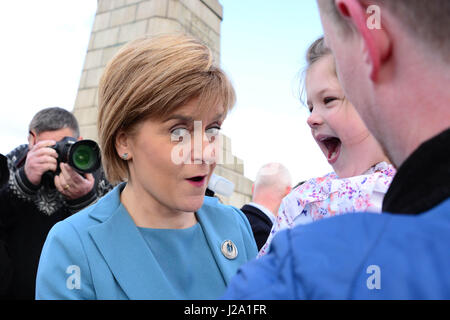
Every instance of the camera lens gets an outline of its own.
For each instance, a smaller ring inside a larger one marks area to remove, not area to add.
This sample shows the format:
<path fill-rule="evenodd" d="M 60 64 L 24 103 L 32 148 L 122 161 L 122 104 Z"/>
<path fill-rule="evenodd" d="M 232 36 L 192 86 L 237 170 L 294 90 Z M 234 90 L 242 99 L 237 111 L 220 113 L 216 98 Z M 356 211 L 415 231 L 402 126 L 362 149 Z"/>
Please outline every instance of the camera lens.
<path fill-rule="evenodd" d="M 92 141 L 88 140 L 82 140 L 77 142 L 71 147 L 69 164 L 73 166 L 77 170 L 81 172 L 87 173 L 95 171 L 100 166 L 100 160 L 98 147 L 96 143 Z"/>
<path fill-rule="evenodd" d="M 80 145 L 74 152 L 73 157 L 73 161 L 76 167 L 81 170 L 88 170 L 93 165 L 94 161 L 94 153 L 92 149 L 85 145 Z"/>

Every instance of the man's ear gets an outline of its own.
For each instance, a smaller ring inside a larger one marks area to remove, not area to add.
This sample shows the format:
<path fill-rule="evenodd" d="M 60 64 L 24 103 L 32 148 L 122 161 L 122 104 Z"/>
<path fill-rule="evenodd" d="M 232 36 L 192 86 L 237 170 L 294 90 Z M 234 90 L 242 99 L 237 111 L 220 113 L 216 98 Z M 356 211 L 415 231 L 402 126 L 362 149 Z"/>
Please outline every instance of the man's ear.
<path fill-rule="evenodd" d="M 28 138 L 27 136 L 28 143 L 28 147 L 30 151 L 32 148 L 36 143 L 36 135 L 33 131 L 29 131 Z"/>
<path fill-rule="evenodd" d="M 382 65 L 389 57 L 391 53 L 392 45 L 391 41 L 386 31 L 383 27 L 381 11 L 380 7 L 376 5 L 371 5 L 369 0 L 334 0 L 337 9 L 339 13 L 348 23 L 352 24 L 361 37 L 363 42 L 363 46 L 362 48 L 366 63 L 370 69 L 370 76 L 372 81 L 377 81 Z"/>

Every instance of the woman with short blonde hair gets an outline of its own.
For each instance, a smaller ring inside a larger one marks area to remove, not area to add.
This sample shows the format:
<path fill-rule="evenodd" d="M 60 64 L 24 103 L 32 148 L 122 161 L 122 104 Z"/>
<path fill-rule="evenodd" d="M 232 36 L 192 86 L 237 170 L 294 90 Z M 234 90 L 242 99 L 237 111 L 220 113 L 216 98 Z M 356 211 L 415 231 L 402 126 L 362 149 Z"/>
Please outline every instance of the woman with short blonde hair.
<path fill-rule="evenodd" d="M 126 162 L 117 156 L 115 148 L 115 138 L 119 130 L 132 132 L 138 124 L 149 118 L 162 119 L 173 112 L 180 106 L 195 97 L 199 97 L 199 108 L 204 110 L 214 103 L 220 102 L 225 109 L 225 113 L 232 108 L 235 102 L 235 92 L 229 80 L 222 70 L 213 64 L 213 57 L 210 49 L 196 39 L 183 36 L 170 35 L 159 37 L 157 42 L 150 38 L 143 38 L 133 41 L 117 53 L 114 59 L 107 65 L 99 86 L 99 103 L 98 130 L 105 170 L 111 182 L 125 181 L 128 176 Z"/>
<path fill-rule="evenodd" d="M 104 168 L 110 181 L 118 184 L 116 188 L 94 205 L 58 224 L 51 230 L 43 250 L 38 271 L 36 297 L 42 299 L 208 299 L 220 297 L 230 279 L 241 265 L 256 256 L 257 249 L 249 224 L 242 212 L 233 207 L 220 204 L 217 199 L 205 197 L 206 187 L 216 164 L 217 137 L 222 124 L 235 101 L 235 92 L 228 78 L 220 68 L 214 65 L 211 51 L 195 38 L 179 35 L 167 35 L 154 38 L 145 38 L 134 41 L 122 48 L 107 65 L 100 82 L 98 128 Z M 70 274 L 66 273 L 68 266 L 77 266 L 69 270 Z M 80 277 L 71 278 L 74 273 Z"/>

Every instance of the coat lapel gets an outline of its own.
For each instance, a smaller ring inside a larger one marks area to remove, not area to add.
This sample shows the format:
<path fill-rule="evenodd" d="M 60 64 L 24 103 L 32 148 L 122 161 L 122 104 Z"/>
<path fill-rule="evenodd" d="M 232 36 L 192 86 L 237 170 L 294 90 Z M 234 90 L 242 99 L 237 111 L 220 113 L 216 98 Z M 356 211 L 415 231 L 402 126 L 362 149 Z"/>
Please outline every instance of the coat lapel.
<path fill-rule="evenodd" d="M 236 223 L 231 223 L 232 220 L 226 212 L 220 212 L 223 210 L 217 206 L 209 207 L 208 205 L 204 205 L 201 209 L 197 211 L 197 217 L 202 227 L 209 246 L 226 284 L 227 286 L 231 279 L 236 273 L 237 269 L 246 261 L 247 261 L 245 248 L 241 236 L 239 236 L 240 230 L 236 230 Z M 221 250 L 222 242 L 230 240 L 234 243 L 238 250 L 238 255 L 236 258 L 231 260 L 225 257 Z"/>
<path fill-rule="evenodd" d="M 119 200 L 120 190 L 117 190 L 116 199 L 111 199 L 110 203 L 109 212 L 113 211 L 112 215 L 108 214 L 109 218 L 101 223 L 90 228 L 89 233 L 102 255 L 120 286 L 130 299 L 176 299 L 176 293 L 165 276 L 156 260 L 126 209 L 121 205 Z M 108 210 L 105 206 L 104 210 Z"/>

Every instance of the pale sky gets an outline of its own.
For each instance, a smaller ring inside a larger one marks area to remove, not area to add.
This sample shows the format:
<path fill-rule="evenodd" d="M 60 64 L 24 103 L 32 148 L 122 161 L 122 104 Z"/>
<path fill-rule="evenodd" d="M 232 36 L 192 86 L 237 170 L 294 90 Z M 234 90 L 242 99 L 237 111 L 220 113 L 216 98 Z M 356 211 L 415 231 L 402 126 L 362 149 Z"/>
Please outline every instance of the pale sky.
<path fill-rule="evenodd" d="M 221 65 L 232 80 L 237 93 L 237 104 L 223 125 L 223 133 L 231 138 L 233 154 L 244 161 L 244 175 L 253 180 L 259 168 L 267 162 L 282 162 L 292 174 L 294 184 L 300 181 L 325 174 L 333 170 L 313 140 L 306 122 L 308 111 L 299 101 L 297 95 L 306 48 L 323 33 L 315 1 L 305 0 L 262 1 L 258 0 L 220 0 L 225 9 L 221 33 Z M 0 38 L 2 42 L 0 53 L 0 153 L 6 154 L 17 146 L 26 142 L 28 124 L 35 113 L 46 107 L 57 106 L 72 111 L 74 104 L 98 0 L 22 0 L 18 1 L 0 1 Z"/>

